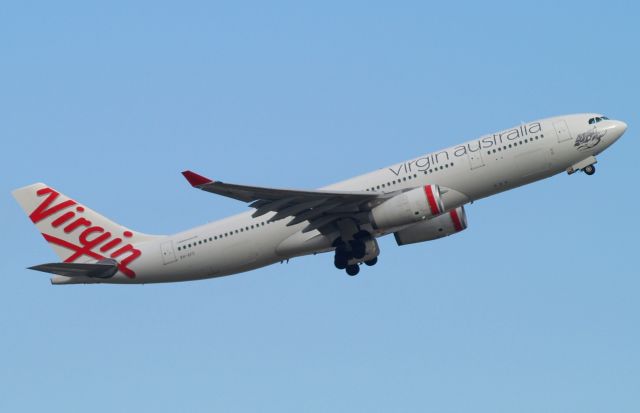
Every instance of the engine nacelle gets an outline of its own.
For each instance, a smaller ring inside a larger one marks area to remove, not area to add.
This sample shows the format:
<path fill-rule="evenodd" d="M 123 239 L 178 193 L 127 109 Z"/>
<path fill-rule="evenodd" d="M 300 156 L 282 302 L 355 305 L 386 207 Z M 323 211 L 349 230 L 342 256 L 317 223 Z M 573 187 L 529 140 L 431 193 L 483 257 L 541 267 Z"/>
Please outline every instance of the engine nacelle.
<path fill-rule="evenodd" d="M 381 229 L 387 229 L 402 226 L 440 215 L 446 210 L 442 200 L 440 188 L 438 185 L 428 185 L 416 188 L 395 196 L 371 210 L 371 221 L 376 228 Z"/>
<path fill-rule="evenodd" d="M 410 226 L 394 233 L 397 244 L 401 246 L 414 243 L 433 240 L 457 233 L 467 228 L 467 219 L 464 207 L 459 207 L 451 210 L 447 213 Z"/>

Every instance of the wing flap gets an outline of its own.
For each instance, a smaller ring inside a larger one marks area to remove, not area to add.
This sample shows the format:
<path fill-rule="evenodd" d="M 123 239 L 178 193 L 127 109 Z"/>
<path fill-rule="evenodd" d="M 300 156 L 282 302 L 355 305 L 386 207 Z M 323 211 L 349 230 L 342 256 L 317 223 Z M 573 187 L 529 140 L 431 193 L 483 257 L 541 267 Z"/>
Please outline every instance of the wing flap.
<path fill-rule="evenodd" d="M 275 215 L 269 219 L 270 222 L 274 222 L 287 217 L 294 216 L 301 213 L 318 207 L 326 202 L 323 198 L 319 200 L 313 200 L 301 203 L 294 204 L 282 209 L 278 209 L 276 215 Z"/>

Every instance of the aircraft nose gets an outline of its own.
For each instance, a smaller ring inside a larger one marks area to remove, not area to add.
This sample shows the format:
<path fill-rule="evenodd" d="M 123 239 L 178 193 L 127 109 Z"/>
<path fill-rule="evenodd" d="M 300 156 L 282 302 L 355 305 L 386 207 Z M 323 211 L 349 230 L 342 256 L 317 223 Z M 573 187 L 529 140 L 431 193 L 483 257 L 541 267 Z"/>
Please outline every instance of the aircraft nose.
<path fill-rule="evenodd" d="M 615 123 L 614 130 L 616 135 L 616 139 L 620 138 L 625 132 L 627 128 L 627 124 L 625 122 L 616 120 L 614 123 Z"/>
<path fill-rule="evenodd" d="M 617 121 L 618 125 L 617 125 L 620 129 L 620 134 L 623 134 L 627 129 L 627 124 L 625 122 L 621 121 Z"/>

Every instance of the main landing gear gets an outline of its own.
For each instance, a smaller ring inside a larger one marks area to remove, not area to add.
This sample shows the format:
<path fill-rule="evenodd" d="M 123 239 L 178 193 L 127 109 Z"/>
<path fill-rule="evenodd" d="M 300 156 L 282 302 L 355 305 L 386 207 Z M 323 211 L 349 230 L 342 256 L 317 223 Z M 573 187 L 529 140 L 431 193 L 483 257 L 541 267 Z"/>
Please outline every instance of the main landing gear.
<path fill-rule="evenodd" d="M 596 169 L 594 165 L 589 165 L 585 167 L 582 170 L 585 174 L 589 176 L 593 175 L 596 171 Z"/>
<path fill-rule="evenodd" d="M 376 264 L 378 259 L 379 249 L 376 241 L 370 235 L 367 231 L 361 231 L 354 235 L 353 239 L 345 242 L 339 237 L 334 243 L 335 249 L 334 264 L 337 269 L 344 270 L 350 276 L 354 276 L 358 274 L 360 270 L 360 264 L 363 263 L 368 266 L 372 266 Z"/>

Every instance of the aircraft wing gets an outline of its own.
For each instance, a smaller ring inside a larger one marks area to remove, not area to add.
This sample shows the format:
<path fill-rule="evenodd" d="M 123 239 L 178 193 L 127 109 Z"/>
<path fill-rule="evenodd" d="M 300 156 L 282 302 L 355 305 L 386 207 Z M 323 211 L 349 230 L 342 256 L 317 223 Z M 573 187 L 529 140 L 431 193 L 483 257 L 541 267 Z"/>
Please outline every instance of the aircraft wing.
<path fill-rule="evenodd" d="M 306 232 L 326 226 L 341 218 L 352 217 L 362 223 L 368 222 L 368 212 L 373 207 L 383 202 L 395 194 L 389 193 L 360 191 L 295 190 L 242 185 L 226 183 L 212 180 L 190 171 L 181 172 L 193 187 L 209 192 L 246 202 L 251 202 L 250 207 L 257 208 L 252 217 L 258 217 L 270 212 L 277 212 L 268 220 L 272 222 L 289 217 L 288 227 L 309 220 L 309 225 L 302 230 Z"/>

